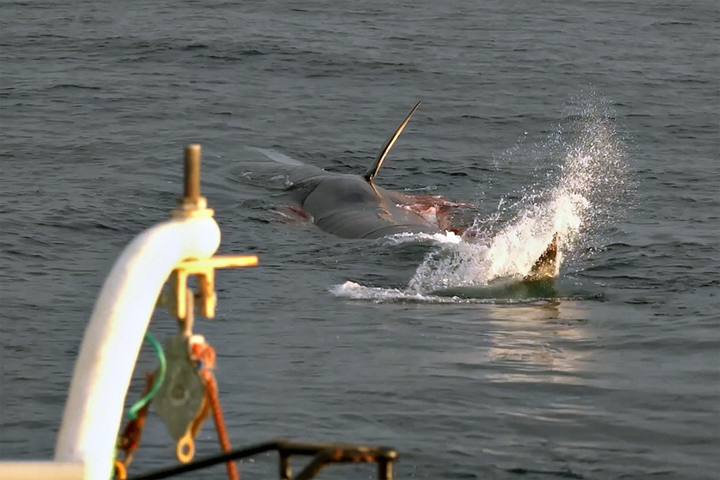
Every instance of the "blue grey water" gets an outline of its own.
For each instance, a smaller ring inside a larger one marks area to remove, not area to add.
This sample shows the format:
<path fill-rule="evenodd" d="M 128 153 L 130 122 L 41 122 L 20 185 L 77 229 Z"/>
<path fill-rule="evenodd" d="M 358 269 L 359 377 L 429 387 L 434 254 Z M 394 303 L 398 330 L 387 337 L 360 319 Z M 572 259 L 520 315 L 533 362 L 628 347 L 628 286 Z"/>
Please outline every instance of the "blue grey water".
<path fill-rule="evenodd" d="M 50 459 L 78 345 L 104 278 L 124 246 L 139 232 L 166 218 L 181 190 L 182 146 L 193 141 L 203 144 L 203 190 L 223 231 L 222 253 L 258 253 L 261 267 L 218 273 L 219 310 L 216 320 L 195 325 L 218 351 L 220 395 L 234 446 L 280 437 L 390 445 L 400 450 L 396 478 L 546 479 L 718 479 L 720 468 L 719 178 L 718 7 L 716 2 L 416 1 L 412 2 L 282 1 L 78 2 L 0 1 L 0 248 L 2 362 L 0 432 L 0 459 Z M 399 298 L 358 300 L 332 292 L 348 280 L 369 288 L 403 290 L 436 244 L 339 240 L 311 226 L 283 223 L 273 211 L 286 175 L 246 147 L 272 149 L 307 163 L 342 172 L 363 172 L 393 129 L 417 100 L 424 102 L 392 152 L 377 182 L 386 187 L 477 202 L 489 216 L 550 176 L 582 110 L 595 109 L 616 126 L 627 168 L 621 193 L 601 209 L 606 218 L 585 233 L 588 240 L 564 265 L 560 280 L 573 292 L 560 298 L 523 302 L 434 302 Z M 175 463 L 169 436 L 153 413 L 131 474 Z M 274 478 L 273 455 L 240 466 L 246 478 Z M 327 478 L 370 478 L 373 469 L 334 467 Z M 176 329 L 168 314 L 157 313 L 150 327 L 160 338 Z M 199 456 L 218 451 L 208 425 L 198 439 Z M 151 351 L 143 348 L 137 376 L 155 367 Z M 218 466 L 192 478 L 221 478 L 225 471 Z M 138 381 L 131 388 L 130 399 L 138 398 Z"/>

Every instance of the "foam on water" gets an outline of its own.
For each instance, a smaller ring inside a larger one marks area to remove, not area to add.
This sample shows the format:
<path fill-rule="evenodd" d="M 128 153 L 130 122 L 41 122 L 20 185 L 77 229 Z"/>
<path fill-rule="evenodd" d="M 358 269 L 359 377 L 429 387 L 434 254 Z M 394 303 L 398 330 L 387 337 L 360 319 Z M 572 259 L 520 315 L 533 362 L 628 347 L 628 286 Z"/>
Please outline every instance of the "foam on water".
<path fill-rule="evenodd" d="M 348 281 L 343 284 L 333 286 L 329 291 L 335 295 L 355 300 L 367 300 L 379 303 L 403 302 L 432 303 L 506 303 L 523 303 L 523 300 L 513 299 L 462 298 L 435 295 L 417 292 L 410 289 L 401 290 L 393 288 L 367 287 L 351 281 Z M 535 301 L 538 299 L 528 299 L 528 301 Z"/>
<path fill-rule="evenodd" d="M 449 233 L 444 235 L 396 235 L 391 241 L 399 243 L 407 241 L 430 240 L 438 243 L 438 249 L 428 254 L 409 282 L 406 290 L 365 287 L 350 281 L 331 289 L 334 294 L 350 298 L 383 301 L 411 300 L 444 301 L 428 293 L 444 288 L 486 285 L 498 278 L 522 278 L 527 275 L 557 233 L 559 241 L 558 263 L 564 255 L 578 257 L 597 247 L 599 232 L 612 221 L 628 188 L 625 150 L 607 104 L 593 97 L 589 100 L 578 100 L 570 106 L 571 129 L 560 127 L 548 140 L 544 148 L 546 152 L 558 151 L 558 156 L 549 159 L 560 166 L 554 179 L 551 172 L 521 193 L 519 201 L 513 203 L 501 201 L 496 214 L 484 219 L 477 219 L 474 226 L 462 237 Z"/>
<path fill-rule="evenodd" d="M 453 232 L 447 231 L 446 232 L 433 234 L 423 233 L 404 233 L 392 235 L 385 238 L 385 242 L 393 245 L 397 245 L 410 242 L 426 241 L 441 244 L 459 244 L 463 241 L 462 237 Z"/>

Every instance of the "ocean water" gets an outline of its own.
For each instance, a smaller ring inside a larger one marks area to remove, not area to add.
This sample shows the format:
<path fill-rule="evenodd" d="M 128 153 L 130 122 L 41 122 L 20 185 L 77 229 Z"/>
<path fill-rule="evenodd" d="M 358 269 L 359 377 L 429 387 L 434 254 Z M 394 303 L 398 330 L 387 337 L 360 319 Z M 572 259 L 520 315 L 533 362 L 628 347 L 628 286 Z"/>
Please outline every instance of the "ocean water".
<path fill-rule="evenodd" d="M 72 2 L 0 1 L 0 271 L 1 285 L 0 442 L 3 459 L 50 459 L 78 346 L 104 278 L 125 245 L 142 230 L 166 219 L 181 191 L 182 146 L 195 141 L 203 145 L 203 190 L 223 231 L 222 253 L 258 253 L 260 267 L 218 273 L 218 318 L 195 324 L 217 351 L 221 400 L 234 447 L 278 437 L 388 445 L 400 450 L 395 478 L 468 479 L 717 479 L 720 471 L 719 131 L 718 8 L 715 2 L 356 2 Z M 308 224 L 283 221 L 278 209 L 288 171 L 252 149 L 267 149 L 340 173 L 363 173 L 400 120 L 419 99 L 422 105 L 392 151 L 377 180 L 384 187 L 406 192 L 439 195 L 477 205 L 476 240 L 468 243 L 457 238 L 390 238 L 372 242 L 335 238 Z M 554 296 L 532 299 L 480 298 L 479 289 L 494 277 L 521 274 L 558 230 L 564 238 L 563 263 Z M 175 463 L 171 438 L 153 413 L 130 473 L 145 472 Z M 244 478 L 275 477 L 273 454 L 240 465 Z M 371 478 L 372 467 L 329 467 L 323 478 Z M 157 312 L 150 330 L 161 338 L 176 330 L 168 314 Z M 198 437 L 198 456 L 210 455 L 218 449 L 209 424 Z M 436 297 L 431 292 L 444 287 L 465 288 L 469 298 Z M 142 349 L 137 378 L 156 365 L 150 349 Z M 222 465 L 193 478 L 223 478 Z M 131 387 L 128 402 L 139 396 L 139 380 Z"/>

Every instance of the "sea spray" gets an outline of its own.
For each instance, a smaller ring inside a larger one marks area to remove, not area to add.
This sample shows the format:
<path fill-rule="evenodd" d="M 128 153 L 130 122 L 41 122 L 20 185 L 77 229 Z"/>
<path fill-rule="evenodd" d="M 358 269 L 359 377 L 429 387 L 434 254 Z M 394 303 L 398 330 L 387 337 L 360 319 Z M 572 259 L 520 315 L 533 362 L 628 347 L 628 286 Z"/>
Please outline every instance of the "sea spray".
<path fill-rule="evenodd" d="M 587 252 L 598 248 L 600 231 L 614 220 L 619 213 L 630 186 L 624 144 L 613 119 L 614 115 L 608 103 L 593 96 L 585 99 L 576 99 L 568 108 L 570 123 L 557 128 L 540 149 L 544 158 L 550 162 L 541 178 L 521 192 L 510 194 L 499 203 L 498 212 L 477 220 L 459 242 L 458 237 L 446 238 L 436 234 L 437 249 L 428 254 L 411 279 L 405 291 L 376 288 L 370 289 L 351 282 L 335 288 L 334 293 L 353 298 L 371 298 L 377 301 L 397 300 L 401 298 L 417 300 L 430 292 L 448 288 L 487 285 L 500 278 L 521 280 L 528 273 L 556 235 L 559 239 L 561 253 L 577 259 Z"/>

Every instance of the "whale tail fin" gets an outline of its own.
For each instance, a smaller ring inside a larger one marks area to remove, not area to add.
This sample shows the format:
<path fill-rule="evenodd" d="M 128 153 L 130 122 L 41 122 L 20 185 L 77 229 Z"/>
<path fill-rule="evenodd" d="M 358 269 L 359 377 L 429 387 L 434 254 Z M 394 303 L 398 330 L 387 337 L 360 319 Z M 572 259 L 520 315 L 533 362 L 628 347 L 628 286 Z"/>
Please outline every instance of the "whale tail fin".
<path fill-rule="evenodd" d="M 554 279 L 558 276 L 561 262 L 561 254 L 559 248 L 559 235 L 555 233 L 549 245 L 533 266 L 530 273 L 524 277 L 524 282 L 535 282 Z"/>
<path fill-rule="evenodd" d="M 408 123 L 410 119 L 420 105 L 421 101 L 419 101 L 401 123 L 396 130 L 383 147 L 372 166 L 366 171 L 363 177 L 370 185 L 374 185 L 374 179 L 381 167 L 390 150 Z"/>

